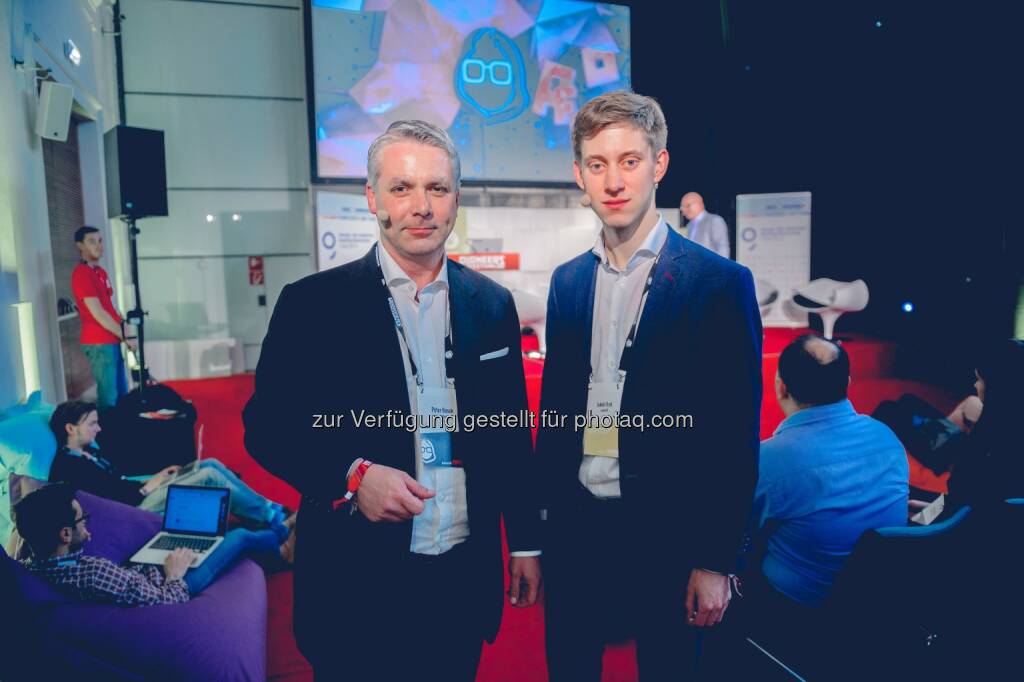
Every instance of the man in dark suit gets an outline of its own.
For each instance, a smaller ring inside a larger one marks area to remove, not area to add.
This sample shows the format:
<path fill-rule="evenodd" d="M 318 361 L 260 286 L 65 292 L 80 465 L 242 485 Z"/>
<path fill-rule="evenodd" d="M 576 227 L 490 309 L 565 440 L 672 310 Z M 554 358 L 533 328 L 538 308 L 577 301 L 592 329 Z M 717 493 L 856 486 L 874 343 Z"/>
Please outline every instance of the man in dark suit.
<path fill-rule="evenodd" d="M 544 553 L 547 658 L 551 682 L 600 680 L 603 643 L 611 638 L 636 634 L 641 679 L 689 679 L 696 669 L 696 631 L 719 623 L 732 595 L 730 582 L 756 482 L 761 387 L 761 325 L 749 270 L 675 234 L 655 210 L 655 187 L 668 169 L 667 126 L 655 100 L 628 92 L 612 92 L 591 100 L 577 115 L 573 131 L 576 182 L 585 193 L 580 203 L 593 209 L 603 224 L 594 249 L 558 267 L 552 277 L 546 322 L 547 340 L 537 452 L 547 478 L 548 533 Z"/>
<path fill-rule="evenodd" d="M 496 637 L 503 605 L 500 527 L 503 518 L 510 550 L 510 601 L 517 606 L 533 605 L 540 585 L 538 515 L 528 423 L 480 427 L 477 418 L 520 415 L 527 407 L 518 318 L 509 291 L 445 257 L 444 245 L 457 217 L 460 163 L 447 132 L 422 121 L 398 121 L 369 147 L 367 200 L 380 225 L 380 242 L 362 259 L 300 280 L 283 289 L 262 347 L 254 394 L 244 411 L 246 446 L 254 458 L 302 493 L 295 549 L 295 628 L 300 648 L 313 665 L 318 680 L 474 679 L 483 641 Z"/>

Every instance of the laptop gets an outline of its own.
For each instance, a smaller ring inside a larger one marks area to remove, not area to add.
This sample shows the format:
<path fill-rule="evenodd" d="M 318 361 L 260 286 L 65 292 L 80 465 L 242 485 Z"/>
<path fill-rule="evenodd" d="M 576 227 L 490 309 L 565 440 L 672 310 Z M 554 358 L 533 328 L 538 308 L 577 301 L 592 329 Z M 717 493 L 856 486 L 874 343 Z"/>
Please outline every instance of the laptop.
<path fill-rule="evenodd" d="M 178 548 L 192 549 L 197 555 L 191 567 L 199 566 L 224 539 L 229 511 L 230 492 L 228 488 L 170 485 L 168 489 L 162 530 L 131 557 L 130 562 L 162 565 L 170 552 Z"/>

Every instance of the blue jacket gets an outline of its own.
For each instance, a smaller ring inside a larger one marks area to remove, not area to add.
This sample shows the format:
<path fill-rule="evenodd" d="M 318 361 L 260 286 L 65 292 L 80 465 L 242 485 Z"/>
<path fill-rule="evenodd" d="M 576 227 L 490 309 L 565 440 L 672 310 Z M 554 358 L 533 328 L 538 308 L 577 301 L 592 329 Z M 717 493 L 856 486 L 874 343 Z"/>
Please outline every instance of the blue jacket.
<path fill-rule="evenodd" d="M 653 274 L 653 282 L 636 337 L 631 368 L 624 386 L 621 414 L 645 417 L 646 428 L 619 428 L 620 484 L 623 502 L 643 523 L 638 529 L 650 551 L 677 567 L 698 567 L 725 572 L 734 570 L 736 553 L 741 542 L 755 486 L 759 437 L 762 327 L 750 270 L 690 241 L 671 230 Z M 586 414 L 597 257 L 589 251 L 558 267 L 552 276 L 546 321 L 547 347 L 540 408 L 569 416 L 564 427 L 544 427 L 538 431 L 537 454 L 547 476 L 546 501 L 550 521 L 558 521 L 560 510 L 578 495 L 583 431 L 574 429 L 573 416 Z M 691 428 L 654 428 L 649 422 L 653 416 L 692 415 Z"/>

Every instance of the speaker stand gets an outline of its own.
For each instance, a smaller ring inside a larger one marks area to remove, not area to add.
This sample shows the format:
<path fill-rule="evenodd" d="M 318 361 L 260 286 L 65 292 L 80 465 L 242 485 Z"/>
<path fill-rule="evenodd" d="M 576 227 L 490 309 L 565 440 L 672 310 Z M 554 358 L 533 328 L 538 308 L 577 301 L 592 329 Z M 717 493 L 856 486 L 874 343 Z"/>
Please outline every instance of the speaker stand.
<path fill-rule="evenodd" d="M 137 342 L 139 366 L 138 371 L 139 398 L 141 403 L 145 405 L 145 388 L 149 377 L 145 359 L 144 343 L 145 339 L 144 326 L 144 319 L 146 312 L 142 309 L 139 276 L 137 246 L 137 237 L 140 231 L 136 224 L 136 216 L 129 215 L 122 217 L 128 228 L 130 251 L 130 266 L 135 298 L 135 307 L 126 313 L 127 320 L 137 328 Z"/>

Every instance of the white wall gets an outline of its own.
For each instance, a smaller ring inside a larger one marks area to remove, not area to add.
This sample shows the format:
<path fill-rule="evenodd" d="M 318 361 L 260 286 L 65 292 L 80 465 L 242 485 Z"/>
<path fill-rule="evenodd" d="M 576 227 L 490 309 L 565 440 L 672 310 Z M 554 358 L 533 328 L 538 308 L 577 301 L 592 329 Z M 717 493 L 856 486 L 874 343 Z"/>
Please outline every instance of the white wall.
<path fill-rule="evenodd" d="M 41 145 L 34 132 L 35 102 L 35 79 L 25 68 L 35 62 L 50 70 L 54 80 L 73 87 L 77 110 L 93 122 L 82 127 L 82 164 L 86 219 L 99 227 L 105 225 L 105 200 L 103 196 L 102 133 L 117 121 L 112 38 L 101 29 L 110 25 L 110 7 L 96 0 L 0 0 L 0 408 L 25 398 L 23 359 L 27 356 L 37 375 L 46 401 L 55 402 L 65 398 L 56 313 L 56 303 Z M 35 348 L 22 348 L 10 304 L 21 301 L 32 303 Z M 72 38 L 82 54 L 81 66 L 75 68 L 63 56 L 63 42 Z M 16 67 L 14 58 L 27 63 Z"/>
<path fill-rule="evenodd" d="M 246 367 L 254 369 L 272 308 L 283 285 L 313 271 L 313 238 L 309 191 L 309 172 L 301 2 L 294 0 L 254 3 L 188 2 L 176 0 L 122 0 L 126 123 L 166 131 L 169 217 L 140 220 L 140 275 L 143 303 L 149 312 L 147 338 L 167 341 L 232 337 L 244 343 Z M 249 285 L 247 256 L 264 256 L 265 286 Z M 266 296 L 266 306 L 259 305 L 259 296 Z"/>

